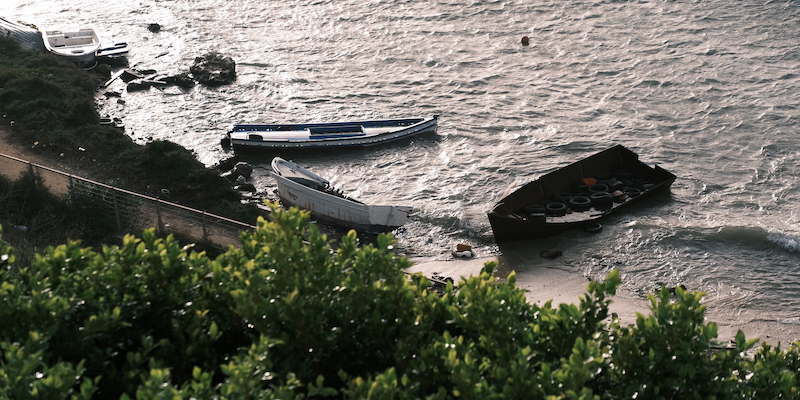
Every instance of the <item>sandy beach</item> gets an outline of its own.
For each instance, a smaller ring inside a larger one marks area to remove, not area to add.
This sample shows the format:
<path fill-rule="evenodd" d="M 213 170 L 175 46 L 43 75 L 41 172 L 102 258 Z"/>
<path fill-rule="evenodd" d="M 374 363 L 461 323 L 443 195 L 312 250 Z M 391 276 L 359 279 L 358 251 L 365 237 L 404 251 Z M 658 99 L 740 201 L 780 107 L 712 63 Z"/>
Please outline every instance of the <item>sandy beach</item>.
<path fill-rule="evenodd" d="M 563 262 L 558 259 L 546 259 L 539 256 L 514 254 L 516 255 L 467 258 L 459 258 L 443 261 L 421 259 L 411 259 L 414 265 L 406 271 L 410 273 L 420 272 L 426 276 L 439 275 L 452 278 L 457 281 L 462 277 L 478 275 L 485 264 L 494 261 L 498 262 L 494 275 L 499 278 L 506 277 L 512 271 L 525 271 L 517 274 L 517 286 L 525 290 L 527 299 L 532 303 L 541 305 L 550 300 L 554 306 L 564 303 L 571 304 L 578 304 L 589 283 L 588 279 L 575 272 L 566 270 Z M 800 339 L 800 324 L 786 323 L 766 318 L 758 312 L 746 309 L 735 313 L 726 313 L 709 307 L 706 312 L 706 321 L 718 323 L 718 340 L 722 342 L 733 339 L 740 329 L 748 339 L 757 338 L 773 346 L 780 344 L 783 350 L 791 343 Z M 621 287 L 612 299 L 610 311 L 618 314 L 621 323 L 627 325 L 636 323 L 637 314 L 650 315 L 650 301 Z"/>

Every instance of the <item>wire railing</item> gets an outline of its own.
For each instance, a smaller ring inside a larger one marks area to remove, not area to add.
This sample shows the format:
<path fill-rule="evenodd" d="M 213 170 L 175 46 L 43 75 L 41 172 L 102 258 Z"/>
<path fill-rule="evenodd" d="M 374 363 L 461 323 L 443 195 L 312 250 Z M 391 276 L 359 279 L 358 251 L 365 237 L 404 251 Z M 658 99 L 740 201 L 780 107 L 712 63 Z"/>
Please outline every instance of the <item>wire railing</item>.
<path fill-rule="evenodd" d="M 91 201 L 93 205 L 114 216 L 118 233 L 134 232 L 154 227 L 159 235 L 173 233 L 183 235 L 223 249 L 231 245 L 237 246 L 239 242 L 239 234 L 243 231 L 253 231 L 255 226 L 149 196 L 129 191 L 80 177 L 27 161 L 0 153 L 0 174 L 13 179 L 27 172 L 38 175 L 43 183 L 51 193 L 68 197 L 74 200 Z"/>

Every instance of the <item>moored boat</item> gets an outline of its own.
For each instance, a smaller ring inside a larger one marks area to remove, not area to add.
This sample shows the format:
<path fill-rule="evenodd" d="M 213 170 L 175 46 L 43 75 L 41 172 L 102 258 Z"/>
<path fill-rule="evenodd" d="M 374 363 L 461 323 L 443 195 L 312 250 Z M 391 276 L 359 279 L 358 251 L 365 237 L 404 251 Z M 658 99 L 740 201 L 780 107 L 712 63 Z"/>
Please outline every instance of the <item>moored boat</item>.
<path fill-rule="evenodd" d="M 291 161 L 285 160 L 276 156 L 272 161 L 272 176 L 277 180 L 278 194 L 282 202 L 288 206 L 294 206 L 308 211 L 318 220 L 372 234 L 389 232 L 403 225 L 407 220 L 412 208 L 407 206 L 369 205 L 346 196 L 336 189 L 332 188 L 329 181 Z"/>
<path fill-rule="evenodd" d="M 395 141 L 426 132 L 432 132 L 437 129 L 438 115 L 432 117 L 340 122 L 296 124 L 236 124 L 228 134 L 229 143 L 235 148 L 266 149 L 311 149 L 371 146 Z"/>
<path fill-rule="evenodd" d="M 599 220 L 614 212 L 623 209 L 670 187 L 677 176 L 658 166 L 651 167 L 640 161 L 638 155 L 620 144 L 546 174 L 503 196 L 487 214 L 497 243 L 548 237 L 580 226 L 590 232 L 599 231 Z"/>
<path fill-rule="evenodd" d="M 92 27 L 82 27 L 61 30 L 59 29 L 43 29 L 41 32 L 45 48 L 51 53 L 65 58 L 77 63 L 91 61 L 96 57 L 96 51 L 100 49 L 101 44 L 101 40 L 96 30 Z"/>

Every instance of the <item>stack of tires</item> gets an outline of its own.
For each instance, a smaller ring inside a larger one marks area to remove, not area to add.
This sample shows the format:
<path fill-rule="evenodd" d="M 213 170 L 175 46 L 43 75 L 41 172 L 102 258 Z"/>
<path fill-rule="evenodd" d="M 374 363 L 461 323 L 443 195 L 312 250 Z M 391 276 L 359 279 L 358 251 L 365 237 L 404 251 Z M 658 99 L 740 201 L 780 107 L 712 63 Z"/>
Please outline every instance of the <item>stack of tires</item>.
<path fill-rule="evenodd" d="M 654 186 L 644 175 L 637 175 L 629 171 L 621 170 L 613 173 L 603 173 L 594 177 L 586 178 L 575 184 L 570 192 L 562 192 L 549 201 L 525 207 L 524 212 L 528 219 L 543 221 L 548 217 L 560 217 L 572 212 L 585 212 L 594 210 L 604 212 L 613 208 L 615 203 L 623 203 L 640 195 Z"/>

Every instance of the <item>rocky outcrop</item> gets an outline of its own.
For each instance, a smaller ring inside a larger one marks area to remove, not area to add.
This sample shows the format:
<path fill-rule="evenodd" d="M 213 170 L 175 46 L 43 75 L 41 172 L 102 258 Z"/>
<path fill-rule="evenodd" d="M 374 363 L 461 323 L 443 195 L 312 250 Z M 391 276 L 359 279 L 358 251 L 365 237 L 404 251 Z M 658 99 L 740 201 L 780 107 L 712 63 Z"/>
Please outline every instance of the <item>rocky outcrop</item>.
<path fill-rule="evenodd" d="M 211 86 L 218 86 L 233 83 L 236 78 L 235 63 L 231 57 L 226 57 L 214 51 L 203 56 L 196 57 L 194 63 L 190 68 L 190 72 L 199 83 Z"/>

